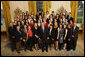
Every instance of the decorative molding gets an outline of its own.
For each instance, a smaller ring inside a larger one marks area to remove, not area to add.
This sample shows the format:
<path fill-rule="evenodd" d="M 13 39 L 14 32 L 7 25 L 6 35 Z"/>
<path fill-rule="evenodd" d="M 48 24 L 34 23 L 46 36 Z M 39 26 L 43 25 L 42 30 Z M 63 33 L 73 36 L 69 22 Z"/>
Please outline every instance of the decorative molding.
<path fill-rule="evenodd" d="M 17 17 L 20 16 L 22 14 L 22 10 L 21 10 L 17 7 L 18 8 L 14 10 L 14 18 L 15 20 L 20 18 Z"/>
<path fill-rule="evenodd" d="M 17 7 L 18 8 L 14 10 L 14 14 L 17 15 L 22 13 L 22 11 Z"/>
<path fill-rule="evenodd" d="M 57 10 L 57 14 L 64 13 L 65 13 L 66 10 L 63 6 L 63 5 Z"/>

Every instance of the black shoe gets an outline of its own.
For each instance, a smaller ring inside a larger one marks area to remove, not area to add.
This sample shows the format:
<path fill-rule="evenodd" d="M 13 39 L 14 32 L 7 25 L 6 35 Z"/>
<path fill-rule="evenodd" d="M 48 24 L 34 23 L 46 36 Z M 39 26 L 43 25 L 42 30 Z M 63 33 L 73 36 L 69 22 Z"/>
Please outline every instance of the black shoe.
<path fill-rule="evenodd" d="M 34 51 L 32 49 L 29 51 Z"/>
<path fill-rule="evenodd" d="M 48 52 L 48 51 L 49 50 L 45 51 Z"/>
<path fill-rule="evenodd" d="M 56 52 L 58 49 L 59 48 L 55 48 Z"/>
<path fill-rule="evenodd" d="M 72 50 L 75 51 L 75 49 Z"/>
<path fill-rule="evenodd" d="M 43 50 L 42 52 L 44 52 Z"/>
<path fill-rule="evenodd" d="M 19 53 L 21 52 L 16 52 Z"/>
<path fill-rule="evenodd" d="M 23 50 L 26 52 L 26 49 Z"/>
<path fill-rule="evenodd" d="M 11 51 L 14 52 L 14 50 Z"/>
<path fill-rule="evenodd" d="M 67 51 L 70 51 L 70 49 L 67 49 Z"/>

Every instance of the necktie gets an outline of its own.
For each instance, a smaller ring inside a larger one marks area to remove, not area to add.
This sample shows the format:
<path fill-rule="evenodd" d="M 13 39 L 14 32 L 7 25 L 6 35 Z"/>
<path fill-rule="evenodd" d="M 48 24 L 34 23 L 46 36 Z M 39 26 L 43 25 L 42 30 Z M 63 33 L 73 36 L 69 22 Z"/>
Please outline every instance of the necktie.
<path fill-rule="evenodd" d="M 50 36 L 51 34 L 51 28 L 50 30 Z"/>
<path fill-rule="evenodd" d="M 44 26 L 43 28 L 43 33 L 44 31 Z"/>

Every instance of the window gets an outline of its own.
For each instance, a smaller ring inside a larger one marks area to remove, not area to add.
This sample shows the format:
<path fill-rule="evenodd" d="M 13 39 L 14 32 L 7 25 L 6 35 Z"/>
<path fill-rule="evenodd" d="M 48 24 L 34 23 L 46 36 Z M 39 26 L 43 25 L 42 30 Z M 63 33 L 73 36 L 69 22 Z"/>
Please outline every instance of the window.
<path fill-rule="evenodd" d="M 1 26 L 5 26 L 5 22 L 3 12 L 2 2 L 1 4 Z"/>
<path fill-rule="evenodd" d="M 36 1 L 37 9 L 36 7 L 37 11 L 38 13 L 39 11 L 39 13 L 43 11 L 43 1 Z"/>
<path fill-rule="evenodd" d="M 1 3 L 1 32 L 7 31 L 6 30 L 6 29 L 4 17 L 3 11 L 2 2 Z"/>
<path fill-rule="evenodd" d="M 84 15 L 84 1 L 79 1 L 78 6 L 78 12 L 77 19 L 77 23 L 83 23 Z"/>

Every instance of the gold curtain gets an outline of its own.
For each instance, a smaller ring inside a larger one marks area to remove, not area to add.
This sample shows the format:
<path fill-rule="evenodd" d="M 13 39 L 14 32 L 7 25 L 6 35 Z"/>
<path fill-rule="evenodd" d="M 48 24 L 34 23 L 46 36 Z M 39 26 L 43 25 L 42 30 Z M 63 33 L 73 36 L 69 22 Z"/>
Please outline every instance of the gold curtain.
<path fill-rule="evenodd" d="M 78 4 L 79 1 L 71 1 L 71 15 L 74 19 L 74 22 L 77 22 L 77 16 Z"/>
<path fill-rule="evenodd" d="M 33 7 L 34 9 L 33 10 L 35 16 L 36 14 L 36 1 L 33 1 Z"/>
<path fill-rule="evenodd" d="M 28 1 L 29 9 L 29 13 L 30 15 L 32 11 L 31 6 L 31 2 L 33 1 Z"/>
<path fill-rule="evenodd" d="M 84 15 L 83 18 L 83 22 L 82 26 L 83 32 L 83 40 L 84 38 Z"/>
<path fill-rule="evenodd" d="M 51 1 L 43 1 L 43 11 L 46 15 L 46 11 L 48 11 L 49 13 L 51 6 Z"/>
<path fill-rule="evenodd" d="M 9 36 L 8 33 L 8 27 L 10 22 L 11 22 L 10 9 L 9 1 L 1 1 L 2 3 L 4 16 L 6 27 L 7 38 Z"/>
<path fill-rule="evenodd" d="M 43 1 L 43 11 L 46 15 L 46 1 Z"/>
<path fill-rule="evenodd" d="M 36 1 L 28 1 L 29 9 L 29 13 L 30 15 L 33 11 L 35 16 L 36 14 Z"/>

